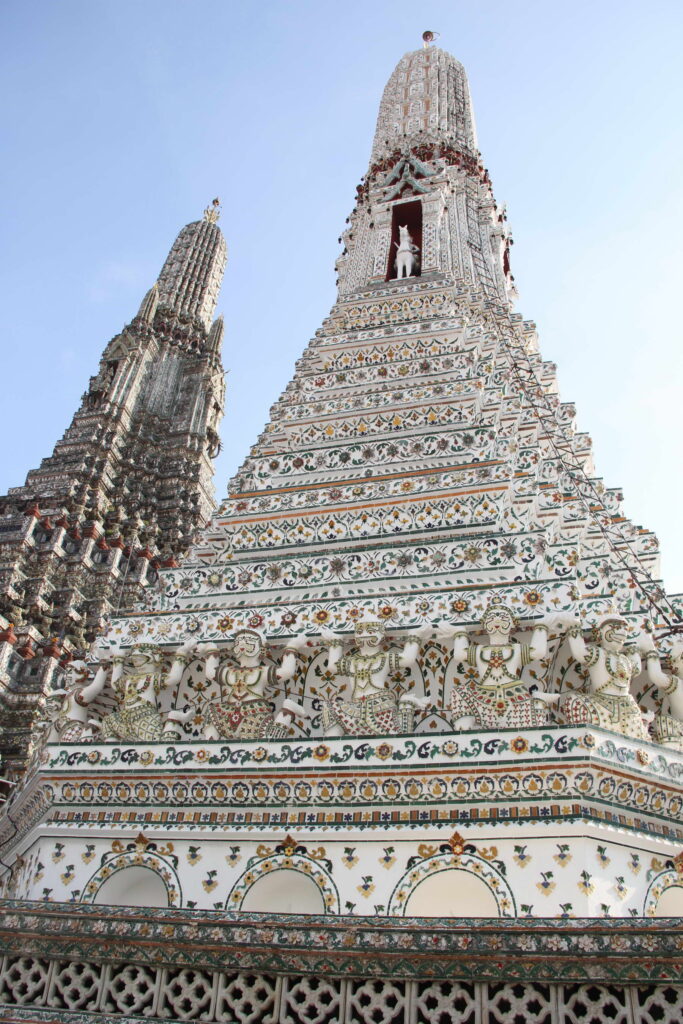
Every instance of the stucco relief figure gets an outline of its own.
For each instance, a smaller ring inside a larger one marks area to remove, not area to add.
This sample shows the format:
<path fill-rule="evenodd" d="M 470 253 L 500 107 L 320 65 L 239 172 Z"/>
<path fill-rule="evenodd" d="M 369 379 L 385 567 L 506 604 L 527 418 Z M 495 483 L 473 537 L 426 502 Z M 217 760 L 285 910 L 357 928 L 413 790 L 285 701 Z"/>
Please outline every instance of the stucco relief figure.
<path fill-rule="evenodd" d="M 105 665 L 100 665 L 93 679 L 89 666 L 79 659 L 67 667 L 65 687 L 48 692 L 46 707 L 46 716 L 48 723 L 46 742 L 55 743 L 75 743 L 92 740 L 93 736 L 93 724 L 89 720 L 88 706 L 103 692 L 109 668 Z"/>
<path fill-rule="evenodd" d="M 445 626 L 440 631 L 442 636 L 453 637 L 453 658 L 467 666 L 465 682 L 454 687 L 451 700 L 451 710 L 454 727 L 459 730 L 478 728 L 526 728 L 545 725 L 551 720 L 548 704 L 558 699 L 555 695 L 548 694 L 539 689 L 532 693 L 528 685 L 521 677 L 522 670 L 528 665 L 546 657 L 549 628 L 562 628 L 562 616 L 554 616 L 546 622 L 535 624 L 529 644 L 521 644 L 510 638 L 517 621 L 513 613 L 502 600 L 493 597 L 482 618 L 481 626 L 488 635 L 488 643 L 471 643 L 467 632 Z"/>
<path fill-rule="evenodd" d="M 208 705 L 205 714 L 208 721 L 204 734 L 207 739 L 284 739 L 294 715 L 306 716 L 306 710 L 291 699 L 285 699 L 280 712 L 275 716 L 275 702 L 266 695 L 266 690 L 294 677 L 299 652 L 306 643 L 306 636 L 295 637 L 288 642 L 279 667 L 263 664 L 264 640 L 255 630 L 245 629 L 234 634 L 233 654 L 238 664 L 220 664 L 217 650 L 207 656 L 205 677 L 209 680 L 219 679 L 222 695 L 221 700 Z"/>
<path fill-rule="evenodd" d="M 671 675 L 667 675 L 660 663 L 660 657 L 650 633 L 643 633 L 640 638 L 639 647 L 645 659 L 645 668 L 650 681 L 658 687 L 665 700 L 661 711 L 655 715 L 651 727 L 652 736 L 655 741 L 670 749 L 683 753 L 683 643 L 674 644 L 668 659 L 671 669 Z M 664 709 L 668 702 L 668 714 Z"/>
<path fill-rule="evenodd" d="M 163 739 L 167 729 L 171 736 L 175 731 L 174 722 L 187 720 L 191 712 L 172 710 L 164 717 L 159 710 L 157 700 L 163 689 L 171 689 L 180 682 L 187 662 L 193 657 L 196 640 L 190 640 L 175 652 L 168 674 L 164 672 L 164 650 L 156 645 L 148 644 L 139 644 L 121 654 L 115 654 L 112 659 L 112 670 L 110 683 L 117 706 L 117 710 L 103 717 L 101 725 L 101 738 L 106 741 L 116 740 L 157 742 Z"/>
<path fill-rule="evenodd" d="M 47 743 L 79 743 L 92 741 L 99 723 L 89 720 L 88 706 L 102 691 L 105 685 L 109 666 L 100 666 L 93 680 L 89 667 L 80 659 L 67 666 L 65 686 L 48 692 L 43 713 L 36 717 L 33 724 L 31 738 L 27 751 L 29 765 L 35 765 L 40 759 Z"/>
<path fill-rule="evenodd" d="M 344 645 L 346 638 L 325 630 L 320 633 L 329 650 L 328 663 L 330 670 L 348 677 L 352 687 L 351 700 L 344 700 L 339 697 L 322 700 L 322 720 L 326 736 L 356 735 L 383 735 L 410 732 L 413 728 L 415 710 L 428 702 L 407 693 L 398 698 L 387 686 L 390 676 L 397 671 L 412 667 L 418 658 L 421 641 L 431 633 L 429 627 L 422 627 L 405 638 L 402 650 L 391 648 L 387 651 L 382 650 L 385 637 L 385 627 L 381 621 L 358 622 L 355 627 L 355 649 L 344 655 Z"/>
<path fill-rule="evenodd" d="M 608 613 L 600 618 L 596 627 L 597 639 L 596 643 L 585 643 L 579 623 L 575 620 L 568 633 L 568 641 L 573 659 L 588 672 L 588 692 L 572 692 L 563 696 L 558 711 L 558 716 L 563 723 L 594 725 L 636 739 L 647 740 L 649 736 L 643 716 L 630 691 L 631 680 L 641 672 L 641 660 L 634 644 L 629 644 L 630 630 L 627 620 L 617 613 Z"/>
<path fill-rule="evenodd" d="M 399 242 L 393 242 L 397 249 L 395 264 L 397 279 L 414 276 L 417 268 L 417 263 L 419 248 L 413 242 L 407 226 L 399 226 Z"/>

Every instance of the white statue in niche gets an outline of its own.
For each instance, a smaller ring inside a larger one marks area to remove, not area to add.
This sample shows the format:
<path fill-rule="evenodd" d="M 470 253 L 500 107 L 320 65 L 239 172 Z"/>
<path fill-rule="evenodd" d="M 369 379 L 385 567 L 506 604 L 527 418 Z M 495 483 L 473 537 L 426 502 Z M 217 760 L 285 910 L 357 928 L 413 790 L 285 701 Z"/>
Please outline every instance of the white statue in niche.
<path fill-rule="evenodd" d="M 596 726 L 639 740 L 649 740 L 647 728 L 642 714 L 630 691 L 631 680 L 641 672 L 641 661 L 634 644 L 628 644 L 631 633 L 628 622 L 617 611 L 601 616 L 596 626 L 597 642 L 585 643 L 581 627 L 575 619 L 567 635 L 572 657 L 589 672 L 588 692 L 574 692 L 563 695 L 558 710 L 558 719 L 569 724 L 587 724 Z"/>
<path fill-rule="evenodd" d="M 653 739 L 669 749 L 683 753 L 683 642 L 679 641 L 673 645 L 668 660 L 671 670 L 670 677 L 662 668 L 659 655 L 650 632 L 641 633 L 639 648 L 644 656 L 647 675 L 652 683 L 657 686 L 664 697 L 668 699 L 669 712 L 665 713 L 663 709 L 654 717 L 651 728 Z"/>
<path fill-rule="evenodd" d="M 427 705 L 428 698 L 419 698 L 407 693 L 398 698 L 387 686 L 390 675 L 399 670 L 412 667 L 417 660 L 422 640 L 432 632 L 428 626 L 421 627 L 411 635 L 404 637 L 402 651 L 394 647 L 384 652 L 385 626 L 381 621 L 359 621 L 355 627 L 355 649 L 346 656 L 342 651 L 347 638 L 322 629 L 321 634 L 329 650 L 328 665 L 331 670 L 348 677 L 352 685 L 351 700 L 344 700 L 338 697 L 322 700 L 322 720 L 326 736 L 349 736 L 382 735 L 411 732 L 413 728 L 415 709 Z"/>
<path fill-rule="evenodd" d="M 408 277 L 415 276 L 414 272 L 417 268 L 417 255 L 419 252 L 419 247 L 415 245 L 409 232 L 408 226 L 399 226 L 399 242 L 393 242 L 397 248 L 397 252 L 395 261 L 396 275 L 397 279 Z"/>
<path fill-rule="evenodd" d="M 264 641 L 260 634 L 250 629 L 241 629 L 234 635 L 233 654 L 238 664 L 220 664 L 218 650 L 207 653 L 205 674 L 208 681 L 218 679 L 222 693 L 221 699 L 208 705 L 205 713 L 208 721 L 204 734 L 207 739 L 281 739 L 287 735 L 287 729 L 296 714 L 307 718 L 307 712 L 300 704 L 285 698 L 281 711 L 275 716 L 275 704 L 266 694 L 267 688 L 288 681 L 294 676 L 299 652 L 307 642 L 306 636 L 293 637 L 285 648 L 280 667 L 263 664 Z"/>
<path fill-rule="evenodd" d="M 191 711 L 170 710 L 164 719 L 158 708 L 157 699 L 162 690 L 172 688 L 180 682 L 187 663 L 192 657 L 198 641 L 190 640 L 173 653 L 173 660 L 168 673 L 164 673 L 164 650 L 156 645 L 145 643 L 136 645 L 120 654 L 113 654 L 112 660 L 111 686 L 117 705 L 117 710 L 103 717 L 101 725 L 101 736 L 104 741 L 120 740 L 158 742 L 166 736 L 172 737 L 176 731 L 175 723 L 185 721 L 192 715 Z"/>
<path fill-rule="evenodd" d="M 481 626 L 488 635 L 488 643 L 471 643 L 467 631 L 448 625 L 441 626 L 440 636 L 453 639 L 453 659 L 467 665 L 467 681 L 453 688 L 451 710 L 454 727 L 458 730 L 481 728 L 529 728 L 548 724 L 550 717 L 548 705 L 559 697 L 537 689 L 534 693 L 520 676 L 524 667 L 546 657 L 548 635 L 551 628 L 561 629 L 565 621 L 564 616 L 556 615 L 541 623 L 535 622 L 529 644 L 522 644 L 511 639 L 511 633 L 518 624 L 512 611 L 499 596 L 493 596 L 481 620 Z"/>

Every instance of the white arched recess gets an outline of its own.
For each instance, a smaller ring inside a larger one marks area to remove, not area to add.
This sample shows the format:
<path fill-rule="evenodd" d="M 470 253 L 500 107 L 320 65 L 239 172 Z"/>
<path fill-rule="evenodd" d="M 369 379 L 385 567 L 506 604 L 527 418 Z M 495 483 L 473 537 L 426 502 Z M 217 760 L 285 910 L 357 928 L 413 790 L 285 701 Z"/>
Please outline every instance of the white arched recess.
<path fill-rule="evenodd" d="M 180 907 L 182 903 L 182 893 L 178 876 L 175 869 L 176 859 L 164 856 L 151 849 L 142 849 L 131 843 L 131 848 L 105 857 L 104 861 L 85 885 L 81 898 L 82 902 L 104 905 L 118 905 L 160 907 Z"/>
<path fill-rule="evenodd" d="M 292 914 L 325 914 L 326 910 L 322 892 L 314 880 L 300 871 L 283 868 L 260 876 L 247 891 L 241 905 L 241 911 Z"/>
<path fill-rule="evenodd" d="M 479 878 L 466 871 L 454 869 L 449 869 L 430 876 L 418 884 L 407 900 L 404 915 L 408 917 L 439 917 L 446 918 L 479 917 L 495 918 L 499 916 L 499 910 L 496 898 L 487 885 Z"/>
<path fill-rule="evenodd" d="M 250 859 L 246 869 L 234 885 L 226 901 L 226 909 L 271 913 L 336 914 L 340 912 L 339 895 L 325 860 L 305 854 L 288 851 Z"/>
<path fill-rule="evenodd" d="M 98 889 L 93 902 L 102 905 L 156 907 L 169 907 L 169 902 L 167 888 L 162 878 L 153 869 L 142 866 L 134 866 L 121 869 L 109 876 Z"/>
<path fill-rule="evenodd" d="M 388 916 L 397 916 L 457 918 L 472 917 L 514 917 L 516 913 L 514 896 L 502 872 L 489 860 L 475 854 L 465 853 L 456 855 L 444 852 L 426 858 L 409 868 L 393 890 L 389 901 Z"/>
<path fill-rule="evenodd" d="M 657 917 L 683 917 L 683 885 L 672 885 L 665 889 L 659 897 L 653 911 L 652 916 Z"/>

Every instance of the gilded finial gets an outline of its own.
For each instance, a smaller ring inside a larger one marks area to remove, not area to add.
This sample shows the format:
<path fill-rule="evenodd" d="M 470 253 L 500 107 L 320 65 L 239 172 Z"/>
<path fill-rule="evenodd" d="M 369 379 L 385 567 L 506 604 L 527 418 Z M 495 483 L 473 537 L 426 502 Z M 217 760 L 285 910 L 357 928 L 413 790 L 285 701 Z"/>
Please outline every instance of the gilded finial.
<path fill-rule="evenodd" d="M 215 223 L 218 221 L 221 212 L 220 201 L 217 196 L 208 207 L 204 210 L 203 219 L 210 223 Z"/>

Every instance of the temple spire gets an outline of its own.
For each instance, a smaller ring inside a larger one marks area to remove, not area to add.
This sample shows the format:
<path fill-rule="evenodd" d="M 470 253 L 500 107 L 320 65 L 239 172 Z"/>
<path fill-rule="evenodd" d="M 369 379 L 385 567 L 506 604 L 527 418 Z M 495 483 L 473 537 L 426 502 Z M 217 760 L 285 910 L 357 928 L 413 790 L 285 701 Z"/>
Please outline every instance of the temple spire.
<path fill-rule="evenodd" d="M 220 353 L 224 336 L 225 327 L 223 314 L 220 314 L 212 324 L 207 345 L 208 350 L 214 351 Z"/>
<path fill-rule="evenodd" d="M 357 189 L 356 203 L 343 234 L 344 250 L 337 261 L 340 298 L 368 287 L 378 287 L 398 279 L 417 278 L 464 287 L 506 304 L 514 300 L 516 293 L 510 268 L 510 234 L 504 210 L 496 205 L 490 180 L 479 153 L 467 78 L 463 66 L 450 54 L 432 44 L 435 34 L 430 31 L 422 35 L 427 46 L 404 55 L 390 76 L 382 96 L 368 171 Z"/>
<path fill-rule="evenodd" d="M 155 582 L 157 565 L 171 564 L 192 542 L 198 528 L 207 521 L 214 506 L 213 460 L 219 448 L 218 431 L 226 389 L 220 355 L 224 320 L 212 321 L 226 260 L 226 245 L 217 223 L 219 204 L 214 200 L 203 219 L 185 226 L 176 238 L 157 282 L 148 290 L 133 320 L 104 347 L 96 374 L 91 377 L 73 421 L 48 458 L 29 473 L 25 484 L 0 497 L 0 634 L 0 716 L 3 724 L 0 752 L 3 763 L 20 766 L 26 757 L 32 719 L 40 698 L 40 687 L 47 689 L 59 662 L 85 649 L 109 615 L 140 599 L 146 588 Z M 13 668 L 10 682 L 1 674 L 11 654 Z"/>
<path fill-rule="evenodd" d="M 159 290 L 156 281 L 145 295 L 138 311 L 138 318 L 148 323 L 152 323 L 159 303 Z"/>
<path fill-rule="evenodd" d="M 158 278 L 159 298 L 159 307 L 168 307 L 176 314 L 200 321 L 205 329 L 209 330 L 214 315 L 227 258 L 226 244 L 217 222 L 220 211 L 220 203 L 216 198 L 205 211 L 202 220 L 190 223 L 182 229 L 174 243 Z"/>
<path fill-rule="evenodd" d="M 467 78 L 463 65 L 447 52 L 432 45 L 404 54 L 389 78 L 381 100 L 371 158 L 371 164 L 389 153 L 397 146 L 402 146 L 421 135 L 463 148 L 473 154 L 477 152 L 477 137 Z"/>

